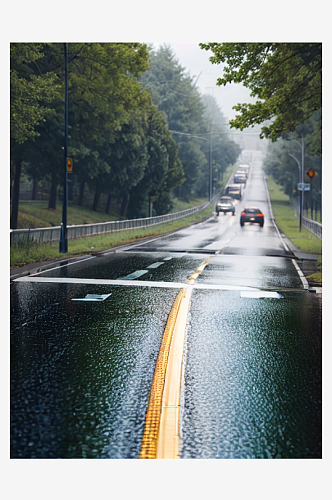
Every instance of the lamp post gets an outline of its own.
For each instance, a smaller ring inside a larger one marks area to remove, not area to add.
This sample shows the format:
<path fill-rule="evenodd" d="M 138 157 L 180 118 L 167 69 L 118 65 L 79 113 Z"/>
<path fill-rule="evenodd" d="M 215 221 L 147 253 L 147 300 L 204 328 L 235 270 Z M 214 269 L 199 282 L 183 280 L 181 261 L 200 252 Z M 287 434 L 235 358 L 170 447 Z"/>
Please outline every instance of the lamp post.
<path fill-rule="evenodd" d="M 62 219 L 60 240 L 59 243 L 59 253 L 68 253 L 67 230 L 67 207 L 68 203 L 67 176 L 67 167 L 68 145 L 68 43 L 65 43 L 64 46 L 65 70 L 65 131 L 64 154 L 64 175 L 63 198 Z"/>
<path fill-rule="evenodd" d="M 301 165 L 300 163 L 297 159 L 296 157 L 289 153 L 288 154 L 297 162 L 299 170 L 299 181 L 302 185 L 302 189 L 300 191 L 299 215 L 299 232 L 301 232 L 302 226 L 303 203 L 304 193 L 303 189 L 304 177 L 304 138 L 302 135 L 301 140 L 301 144 L 298 140 L 293 139 L 295 142 L 301 146 Z"/>

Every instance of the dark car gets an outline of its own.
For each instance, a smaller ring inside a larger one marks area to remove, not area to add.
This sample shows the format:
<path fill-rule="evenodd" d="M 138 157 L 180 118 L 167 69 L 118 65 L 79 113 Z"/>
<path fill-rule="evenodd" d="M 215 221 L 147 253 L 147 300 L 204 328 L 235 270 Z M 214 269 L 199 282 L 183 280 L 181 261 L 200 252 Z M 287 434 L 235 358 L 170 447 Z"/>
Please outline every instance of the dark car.
<path fill-rule="evenodd" d="M 245 208 L 241 213 L 240 221 L 240 225 L 243 227 L 245 223 L 255 223 L 259 224 L 262 228 L 264 224 L 264 216 L 260 209 L 256 208 Z"/>
<path fill-rule="evenodd" d="M 219 212 L 223 212 L 225 216 L 226 212 L 232 212 L 232 215 L 235 215 L 235 209 L 234 202 L 233 198 L 226 196 L 224 197 L 223 197 L 217 202 L 216 207 L 217 216 L 219 216 Z"/>
<path fill-rule="evenodd" d="M 246 176 L 245 172 L 243 172 L 237 171 L 234 175 L 234 183 L 239 183 L 246 184 Z"/>
<path fill-rule="evenodd" d="M 238 200 L 242 200 L 243 194 L 243 184 L 231 184 L 233 185 L 228 185 L 225 190 L 225 195 L 229 196 L 234 199 Z"/>

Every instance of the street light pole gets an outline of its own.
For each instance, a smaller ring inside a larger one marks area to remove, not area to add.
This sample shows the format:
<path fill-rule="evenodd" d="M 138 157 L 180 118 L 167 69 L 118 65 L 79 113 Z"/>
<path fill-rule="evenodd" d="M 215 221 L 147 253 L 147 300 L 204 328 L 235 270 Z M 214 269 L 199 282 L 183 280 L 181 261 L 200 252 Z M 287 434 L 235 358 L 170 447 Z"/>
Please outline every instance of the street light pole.
<path fill-rule="evenodd" d="M 297 162 L 299 170 L 299 181 L 302 185 L 303 188 L 303 183 L 304 175 L 303 177 L 304 165 L 304 143 L 302 140 L 301 150 L 302 156 L 301 160 L 301 164 L 295 156 L 289 153 L 288 154 Z M 303 203 L 303 192 L 301 189 L 300 191 L 299 213 L 299 232 L 301 232 L 302 226 Z"/>
<path fill-rule="evenodd" d="M 67 232 L 67 207 L 68 203 L 67 182 L 67 168 L 68 146 L 68 43 L 65 43 L 64 46 L 65 68 L 65 131 L 64 154 L 64 175 L 63 198 L 62 218 L 61 231 L 61 235 L 59 243 L 59 253 L 68 253 Z"/>
<path fill-rule="evenodd" d="M 301 165 L 300 163 L 297 159 L 296 157 L 289 153 L 288 154 L 297 162 L 299 170 L 299 181 L 302 185 L 302 189 L 303 188 L 304 180 L 304 137 L 302 134 L 301 140 L 301 144 L 298 140 L 292 139 L 299 144 L 301 147 Z M 302 228 L 302 224 L 303 204 L 304 192 L 301 188 L 300 193 L 299 214 L 299 231 L 300 233 Z"/>
<path fill-rule="evenodd" d="M 211 128 L 210 137 L 210 151 L 209 155 L 210 163 L 210 188 L 209 201 L 211 201 L 213 197 L 213 183 L 212 164 L 212 130 Z"/>

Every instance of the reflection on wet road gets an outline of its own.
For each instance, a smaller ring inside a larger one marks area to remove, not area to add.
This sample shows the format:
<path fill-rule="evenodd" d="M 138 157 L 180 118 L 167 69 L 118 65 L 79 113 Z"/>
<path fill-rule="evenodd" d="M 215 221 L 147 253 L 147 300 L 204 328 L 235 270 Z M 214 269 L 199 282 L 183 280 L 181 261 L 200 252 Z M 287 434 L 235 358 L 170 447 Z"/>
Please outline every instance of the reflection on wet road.
<path fill-rule="evenodd" d="M 321 297 L 303 290 L 303 284 L 291 256 L 280 239 L 269 216 L 268 205 L 259 156 L 255 156 L 244 198 L 236 207 L 236 215 L 216 216 L 171 235 L 127 247 L 71 265 L 62 265 L 37 274 L 39 282 L 33 282 L 33 276 L 11 282 L 11 458 L 139 458 L 152 380 L 165 324 L 178 291 L 207 257 L 211 259 L 194 283 L 187 328 L 184 357 L 184 383 L 182 391 L 180 458 L 321 458 Z M 257 206 L 265 213 L 265 227 L 238 224 L 241 209 L 249 204 Z M 103 295 L 104 301 L 82 301 L 88 294 Z M 258 298 L 247 291 L 261 291 Z"/>
<path fill-rule="evenodd" d="M 184 406 L 182 427 L 183 431 L 183 441 L 182 458 L 318 458 L 321 453 L 321 412 L 317 411 L 321 404 L 321 373 L 319 368 L 321 360 L 321 344 L 319 338 L 319 301 L 309 293 L 284 293 L 284 299 L 260 299 L 242 298 L 240 302 L 233 292 L 195 291 L 192 298 L 190 326 L 188 337 L 186 357 Z"/>

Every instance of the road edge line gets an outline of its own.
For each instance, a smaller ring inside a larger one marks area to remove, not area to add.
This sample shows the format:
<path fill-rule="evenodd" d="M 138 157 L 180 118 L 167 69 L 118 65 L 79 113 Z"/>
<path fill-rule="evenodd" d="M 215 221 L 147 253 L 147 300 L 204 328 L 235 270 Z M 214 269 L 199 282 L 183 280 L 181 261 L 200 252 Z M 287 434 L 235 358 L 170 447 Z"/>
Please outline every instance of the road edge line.
<path fill-rule="evenodd" d="M 309 285 L 308 282 L 305 277 L 303 273 L 295 260 L 296 259 L 291 259 L 294 266 L 302 282 L 303 288 L 307 290 L 309 289 Z"/>

